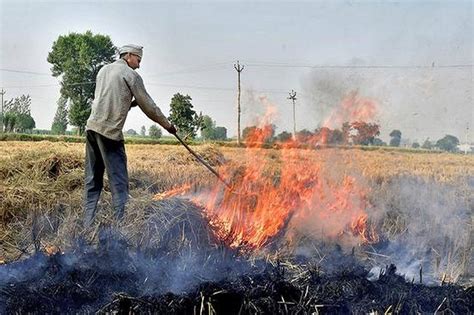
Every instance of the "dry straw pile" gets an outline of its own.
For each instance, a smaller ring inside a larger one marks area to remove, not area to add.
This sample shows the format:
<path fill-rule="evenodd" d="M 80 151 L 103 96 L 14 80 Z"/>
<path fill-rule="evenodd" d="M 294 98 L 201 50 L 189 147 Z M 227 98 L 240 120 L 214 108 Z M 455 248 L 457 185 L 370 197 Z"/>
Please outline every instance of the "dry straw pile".
<path fill-rule="evenodd" d="M 73 239 L 82 236 L 92 242 L 98 242 L 99 226 L 114 225 L 110 191 L 105 180 L 105 190 L 94 226 L 89 230 L 82 229 L 82 209 L 84 144 L 40 142 L 6 142 L 0 142 L 0 261 L 13 261 L 38 250 L 54 252 L 67 249 Z M 428 199 L 438 198 L 437 194 L 444 194 L 447 186 L 449 190 L 438 204 L 472 210 L 472 191 L 474 168 L 474 157 L 451 154 L 418 153 L 397 151 L 374 151 L 326 149 L 316 151 L 308 150 L 305 158 L 324 167 L 329 172 L 336 171 L 341 174 L 359 174 L 372 187 L 371 200 L 384 206 L 379 218 L 379 224 L 386 240 L 400 239 L 412 232 L 413 215 L 427 215 L 423 222 L 428 222 L 436 214 L 424 213 L 424 207 L 429 203 L 414 201 L 408 205 L 402 187 L 423 187 L 410 197 L 422 194 Z M 182 147 L 170 145 L 131 145 L 126 146 L 129 164 L 131 198 L 125 218 L 120 227 L 128 242 L 139 248 L 151 249 L 169 247 L 170 251 L 203 246 L 214 246 L 217 242 L 209 232 L 206 220 L 199 209 L 189 203 L 173 200 L 153 201 L 153 195 L 189 183 L 195 190 L 216 185 L 216 178 L 201 165 Z M 437 241 L 428 245 L 439 254 L 439 260 L 433 262 L 438 269 L 451 272 L 453 279 L 466 272 L 472 273 L 472 263 L 471 238 L 451 236 L 453 244 L 438 246 Z M 237 168 L 245 164 L 245 149 L 203 145 L 193 148 L 215 168 L 228 161 Z M 281 151 L 269 149 L 264 152 L 275 163 L 279 163 Z M 443 227 L 443 223 L 433 221 L 434 228 L 450 237 L 451 230 Z M 464 226 L 471 224 L 465 231 L 472 231 L 472 217 L 446 223 L 458 222 Z M 451 266 L 442 264 L 443 256 L 451 260 Z M 452 199 L 461 201 L 450 204 Z"/>

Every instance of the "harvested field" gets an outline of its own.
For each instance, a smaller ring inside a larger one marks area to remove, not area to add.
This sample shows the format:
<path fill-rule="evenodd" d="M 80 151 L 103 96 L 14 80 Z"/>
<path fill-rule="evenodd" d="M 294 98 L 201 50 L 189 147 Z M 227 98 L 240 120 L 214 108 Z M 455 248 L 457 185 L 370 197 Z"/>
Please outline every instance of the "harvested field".
<path fill-rule="evenodd" d="M 318 166 L 317 174 L 326 181 L 306 182 L 306 187 L 322 187 L 314 201 L 328 200 L 331 190 L 343 185 L 342 193 L 333 198 L 341 208 L 362 207 L 365 215 L 356 225 L 341 228 L 341 217 L 321 212 L 322 206 L 306 207 L 288 216 L 278 232 L 261 241 L 258 248 L 234 241 L 235 246 L 229 246 L 229 241 L 216 231 L 215 211 L 205 210 L 199 201 L 222 188 L 210 172 L 195 161 L 183 147 L 167 145 L 127 145 L 131 191 L 131 198 L 124 221 L 118 225 L 113 220 L 110 194 L 107 183 L 94 226 L 88 230 L 82 229 L 83 144 L 38 142 L 0 142 L 0 260 L 8 264 L 0 266 L 0 303 L 10 312 L 137 312 L 198 313 L 221 314 L 229 302 L 234 313 L 252 313 L 259 312 L 287 314 L 319 311 L 333 313 L 386 312 L 389 308 L 394 313 L 453 311 L 458 313 L 473 312 L 472 290 L 473 280 L 472 224 L 474 180 L 474 157 L 454 154 L 393 151 L 366 151 L 355 149 L 298 150 L 287 156 L 281 150 L 229 148 L 206 145 L 193 147 L 214 167 L 219 168 L 234 183 L 239 183 L 240 172 L 253 162 L 248 156 L 258 155 L 266 165 L 262 170 L 276 187 L 284 180 L 280 166 L 287 157 L 297 169 L 299 162 Z M 184 197 L 173 198 L 165 193 L 175 187 Z M 33 298 L 41 308 L 31 309 L 28 305 Z M 303 216 L 317 210 L 323 217 Z M 233 171 L 228 174 L 224 166 Z"/>

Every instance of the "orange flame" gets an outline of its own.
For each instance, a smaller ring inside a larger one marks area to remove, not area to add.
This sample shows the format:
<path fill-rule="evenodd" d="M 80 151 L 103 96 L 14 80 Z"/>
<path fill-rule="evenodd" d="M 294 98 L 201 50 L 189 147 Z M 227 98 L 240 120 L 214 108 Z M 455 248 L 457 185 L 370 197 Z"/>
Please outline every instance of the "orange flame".
<path fill-rule="evenodd" d="M 159 201 L 160 200 L 177 196 L 182 196 L 186 194 L 191 190 L 192 186 L 190 183 L 188 183 L 181 186 L 176 187 L 170 190 L 160 193 L 155 194 L 153 198 L 153 200 Z"/>
<path fill-rule="evenodd" d="M 326 237 L 338 237 L 342 233 L 354 235 L 361 243 L 377 242 L 378 238 L 374 228 L 369 224 L 366 209 L 370 206 L 366 198 L 368 191 L 361 181 L 353 176 L 342 174 L 336 179 L 327 176 L 328 171 L 317 158 L 317 151 L 298 149 L 298 141 L 292 138 L 277 151 L 263 149 L 262 145 L 272 132 L 267 118 L 260 128 L 253 129 L 246 139 L 246 157 L 242 166 L 236 169 L 229 165 L 223 165 L 218 172 L 231 183 L 232 189 L 219 185 L 206 192 L 198 192 L 192 200 L 203 206 L 213 228 L 218 237 L 232 247 L 256 249 L 260 248 L 279 235 L 285 238 L 286 228 L 314 234 L 318 230 L 324 229 Z M 364 115 L 372 112 L 372 103 L 353 94 L 341 107 L 358 106 L 356 110 L 349 110 L 350 114 Z M 167 192 L 162 197 L 173 195 L 175 191 L 187 191 L 188 187 Z M 370 109 L 363 109 L 366 105 Z"/>
<path fill-rule="evenodd" d="M 359 121 L 369 122 L 373 120 L 376 116 L 378 108 L 378 104 L 376 101 L 359 95 L 358 91 L 352 91 L 347 95 L 346 95 L 339 106 L 335 108 L 329 116 L 324 120 L 323 126 L 333 128 L 341 126 L 344 122 Z"/>
<path fill-rule="evenodd" d="M 322 226 L 330 230 L 325 235 L 335 237 L 346 229 L 359 238 L 361 243 L 369 243 L 377 240 L 375 230 L 368 227 L 365 209 L 369 206 L 366 200 L 366 190 L 360 187 L 355 178 L 347 175 L 339 182 L 326 178 L 323 173 L 322 166 L 316 163 L 308 157 L 312 151 L 290 148 L 281 149 L 280 161 L 275 161 L 267 156 L 273 152 L 259 148 L 247 148 L 247 164 L 242 169 L 234 170 L 224 168 L 220 169 L 226 178 L 232 178 L 232 190 L 224 190 L 217 188 L 210 194 L 201 194 L 194 200 L 204 205 L 218 236 L 232 247 L 260 248 L 284 230 L 287 225 L 294 229 L 315 229 Z M 260 140 L 266 129 L 256 129 L 252 138 Z"/>

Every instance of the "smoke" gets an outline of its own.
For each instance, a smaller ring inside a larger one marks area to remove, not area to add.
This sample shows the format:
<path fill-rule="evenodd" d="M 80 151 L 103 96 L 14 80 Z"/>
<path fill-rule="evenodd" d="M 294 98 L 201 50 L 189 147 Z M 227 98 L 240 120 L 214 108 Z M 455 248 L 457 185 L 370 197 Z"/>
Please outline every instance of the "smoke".
<path fill-rule="evenodd" d="M 372 195 L 373 210 L 383 217 L 382 226 L 386 242 L 379 245 L 378 252 L 390 257 L 386 260 L 397 264 L 398 271 L 410 278 L 419 274 L 420 265 L 428 281 L 439 283 L 441 278 L 446 275 L 448 281 L 457 281 L 462 276 L 472 273 L 472 213 L 474 209 L 472 192 L 473 184 L 465 179 L 456 184 L 451 184 L 432 181 L 413 176 L 401 176 L 374 187 Z"/>
<path fill-rule="evenodd" d="M 313 124 L 322 124 L 340 104 L 343 99 L 352 91 L 358 91 L 364 94 L 365 92 L 362 88 L 364 80 L 357 72 L 349 72 L 345 73 L 328 70 L 319 70 L 311 73 L 303 80 L 302 86 L 303 92 L 309 105 L 307 111 L 313 119 Z M 336 126 L 335 127 L 340 128 L 340 126 Z"/>
<path fill-rule="evenodd" d="M 378 119 L 381 126 L 381 137 L 387 139 L 391 130 L 399 128 L 407 139 L 422 141 L 429 137 L 433 139 L 441 138 L 446 134 L 452 134 L 463 140 L 472 118 L 472 97 L 473 93 L 472 76 L 472 69 L 460 68 L 438 68 L 435 62 L 432 68 L 380 69 L 319 69 L 313 71 L 302 79 L 302 87 L 304 98 L 304 124 L 310 125 L 322 124 L 347 95 L 353 91 L 358 91 L 359 94 L 372 99 L 380 105 L 380 109 Z"/>
<path fill-rule="evenodd" d="M 372 233 L 372 218 L 367 222 L 370 205 L 368 201 L 370 189 L 369 183 L 361 174 L 358 167 L 349 167 L 354 162 L 349 156 L 342 157 L 341 152 L 330 150 L 324 150 L 325 158 L 320 162 L 320 168 L 316 184 L 309 200 L 303 207 L 295 210 L 290 222 L 285 236 L 290 242 L 296 252 L 309 257 L 315 254 L 313 249 L 305 253 L 304 248 L 308 248 L 308 243 L 313 243 L 321 246 L 331 244 L 338 247 L 343 253 L 350 254 L 353 249 L 367 242 L 375 242 L 376 235 Z"/>
<path fill-rule="evenodd" d="M 414 176 L 398 176 L 382 182 L 364 182 L 359 176 L 357 192 L 349 190 L 343 197 L 347 199 L 342 207 L 328 213 L 326 200 L 316 196 L 312 201 L 312 206 L 297 211 L 290 224 L 286 236 L 292 239 L 293 252 L 310 257 L 321 253 L 321 246 L 331 244 L 338 247 L 347 254 L 355 249 L 359 254 L 359 263 L 367 265 L 368 257 L 375 273 L 386 265 L 393 264 L 397 266 L 398 272 L 410 280 L 419 278 L 421 268 L 424 283 L 439 284 L 443 278 L 448 282 L 456 282 L 473 274 L 473 253 L 471 249 L 472 242 L 473 180 L 461 180 L 461 183 L 453 184 L 432 181 Z M 359 214 L 362 208 L 368 215 L 367 225 L 375 227 L 379 239 L 371 244 L 364 243 L 360 236 L 352 234 L 347 230 L 355 214 Z M 329 185 L 323 192 L 326 199 L 341 198 Z M 370 192 L 366 196 L 359 193 L 361 188 Z M 335 260 L 329 260 L 324 263 L 325 267 L 333 264 Z"/>
<path fill-rule="evenodd" d="M 42 301 L 45 310 L 55 309 L 69 314 L 69 311 L 90 313 L 114 298 L 114 294 L 121 292 L 134 296 L 155 296 L 166 293 L 183 294 L 188 292 L 205 281 L 218 281 L 222 279 L 233 279 L 239 275 L 259 273 L 264 269 L 262 264 L 253 264 L 235 251 L 229 248 L 213 237 L 206 219 L 201 209 L 188 201 L 176 199 L 169 199 L 150 205 L 145 211 L 143 221 L 137 220 L 131 224 L 115 227 L 103 225 L 99 227 L 96 241 L 88 242 L 83 236 L 73 239 L 67 251 L 50 256 L 41 251 L 26 259 L 0 266 L 0 313 L 8 313 L 4 306 L 23 307 L 30 304 L 27 299 Z M 22 296 L 17 296 L 16 292 L 21 292 Z M 43 299 L 41 293 L 48 297 Z M 28 311 L 20 309 L 15 311 Z"/>

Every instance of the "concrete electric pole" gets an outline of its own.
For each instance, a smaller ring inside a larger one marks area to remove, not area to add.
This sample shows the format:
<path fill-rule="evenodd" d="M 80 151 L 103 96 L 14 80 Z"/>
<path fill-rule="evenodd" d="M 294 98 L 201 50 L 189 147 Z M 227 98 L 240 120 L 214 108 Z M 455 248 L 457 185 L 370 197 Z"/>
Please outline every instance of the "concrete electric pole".
<path fill-rule="evenodd" d="M 1 93 L 0 91 L 1 97 L 1 108 L 0 125 L 0 132 L 4 133 L 3 132 L 4 128 L 3 121 L 4 123 L 4 99 L 3 97 L 6 92 L 2 87 Z"/>
<path fill-rule="evenodd" d="M 295 109 L 295 102 L 297 98 L 296 97 L 296 93 L 293 89 L 289 94 L 289 95 L 288 99 L 292 100 L 293 108 L 293 139 L 296 140 L 296 126 Z"/>
<path fill-rule="evenodd" d="M 242 67 L 239 63 L 239 61 L 237 61 L 237 64 L 234 64 L 234 67 L 238 74 L 238 90 L 237 109 L 238 113 L 237 128 L 237 138 L 238 144 L 239 146 L 241 142 L 240 135 L 240 118 L 241 110 L 240 103 L 241 93 L 240 78 L 240 74 L 243 70 L 244 68 L 243 64 Z"/>

